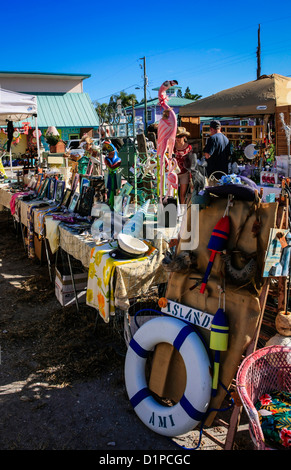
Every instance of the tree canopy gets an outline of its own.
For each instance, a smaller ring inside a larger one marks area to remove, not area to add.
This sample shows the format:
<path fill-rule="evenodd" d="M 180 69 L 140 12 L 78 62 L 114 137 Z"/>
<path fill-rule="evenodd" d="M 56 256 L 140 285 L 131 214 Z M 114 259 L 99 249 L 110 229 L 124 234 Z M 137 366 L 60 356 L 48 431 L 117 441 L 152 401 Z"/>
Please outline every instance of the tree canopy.
<path fill-rule="evenodd" d="M 137 98 L 135 94 L 128 94 L 122 90 L 119 94 L 112 94 L 109 100 L 109 103 L 100 103 L 97 101 L 94 102 L 95 108 L 98 113 L 102 119 L 106 121 L 110 115 L 115 114 L 118 110 L 118 105 L 122 106 L 121 107 L 121 112 L 123 108 L 124 108 L 138 104 Z M 192 94 L 189 87 L 187 86 L 183 95 L 181 89 L 178 89 L 177 94 L 178 97 L 182 97 L 196 101 L 203 96 L 199 94 Z M 141 100 L 142 103 L 145 100 Z"/>
<path fill-rule="evenodd" d="M 200 99 L 201 97 L 202 99 L 202 95 L 198 94 L 193 94 L 190 92 L 190 88 L 187 86 L 185 90 L 184 97 L 185 98 L 190 99 L 196 101 Z"/>
<path fill-rule="evenodd" d="M 118 94 L 115 94 L 111 96 L 108 103 L 100 103 L 96 100 L 94 103 L 96 110 L 101 117 L 105 120 L 107 119 L 109 114 L 115 114 L 118 110 L 118 105 L 120 105 L 122 109 L 134 105 L 138 103 L 138 101 L 135 94 L 128 94 L 122 91 Z"/>

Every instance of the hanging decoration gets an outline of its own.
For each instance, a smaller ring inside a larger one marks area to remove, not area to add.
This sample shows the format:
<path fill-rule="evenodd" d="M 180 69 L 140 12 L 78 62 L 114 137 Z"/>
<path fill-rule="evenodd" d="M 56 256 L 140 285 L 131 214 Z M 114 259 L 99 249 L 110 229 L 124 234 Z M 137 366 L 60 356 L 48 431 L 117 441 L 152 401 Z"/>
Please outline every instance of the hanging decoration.
<path fill-rule="evenodd" d="M 211 253 L 207 268 L 203 278 L 202 283 L 200 290 L 200 293 L 204 293 L 211 270 L 215 259 L 216 253 L 221 252 L 226 249 L 226 245 L 229 237 L 230 227 L 230 219 L 228 215 L 229 209 L 230 204 L 231 206 L 232 195 L 229 195 L 228 200 L 227 206 L 224 214 L 222 218 L 218 221 L 213 230 L 208 246 L 208 248 L 211 252 Z"/>
<path fill-rule="evenodd" d="M 210 335 L 210 343 L 209 345 L 210 349 L 215 351 L 214 361 L 213 366 L 212 391 L 212 396 L 216 396 L 217 392 L 219 372 L 220 356 L 220 351 L 227 351 L 228 346 L 229 326 L 227 317 L 225 313 L 225 293 L 223 290 L 224 302 L 223 309 L 221 306 L 221 296 L 222 292 L 220 287 L 219 307 L 212 321 Z"/>
<path fill-rule="evenodd" d="M 21 135 L 18 129 L 14 129 L 13 136 L 13 138 L 12 145 L 16 146 L 20 141 Z"/>
<path fill-rule="evenodd" d="M 6 178 L 7 177 L 4 166 L 3 167 L 2 159 L 2 155 L 0 158 L 0 175 L 2 175 Z"/>
<path fill-rule="evenodd" d="M 31 127 L 29 122 L 24 122 L 23 121 L 22 126 L 24 130 L 23 133 L 26 135 L 28 135 L 29 130 Z"/>
<path fill-rule="evenodd" d="M 158 171 L 158 192 L 161 203 L 164 195 L 165 179 L 165 154 L 168 148 L 168 159 L 171 160 L 175 143 L 177 127 L 177 119 L 174 111 L 167 103 L 168 99 L 166 95 L 166 90 L 179 83 L 175 80 L 168 80 L 163 83 L 159 90 L 158 97 L 160 106 L 164 109 L 163 116 L 159 123 L 158 128 L 157 154 L 159 166 Z"/>
<path fill-rule="evenodd" d="M 33 132 L 33 137 L 36 138 L 37 134 L 35 129 Z M 38 131 L 38 137 L 40 138 L 42 134 L 42 133 L 39 129 Z"/>
<path fill-rule="evenodd" d="M 7 151 L 9 152 L 10 150 L 13 138 L 14 129 L 12 121 L 8 121 L 7 126 L 7 138 L 8 136 L 7 145 Z"/>
<path fill-rule="evenodd" d="M 17 139 L 20 135 L 20 133 L 18 129 L 15 129 L 13 133 L 13 138 Z"/>

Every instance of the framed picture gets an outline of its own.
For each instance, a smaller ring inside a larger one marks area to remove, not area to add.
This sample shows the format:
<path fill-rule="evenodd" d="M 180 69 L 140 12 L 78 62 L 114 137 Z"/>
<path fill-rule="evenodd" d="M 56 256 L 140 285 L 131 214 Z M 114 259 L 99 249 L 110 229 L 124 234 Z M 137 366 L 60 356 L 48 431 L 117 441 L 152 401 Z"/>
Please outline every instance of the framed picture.
<path fill-rule="evenodd" d="M 70 203 L 68 209 L 70 212 L 74 212 L 76 208 L 77 204 L 79 200 L 80 194 L 76 192 L 75 191 L 74 195 L 73 195 Z"/>
<path fill-rule="evenodd" d="M 67 188 L 65 191 L 61 204 L 63 206 L 68 207 L 71 195 L 71 189 Z"/>
<path fill-rule="evenodd" d="M 83 188 L 83 187 L 87 186 L 86 187 L 90 186 L 90 180 L 84 177 L 82 177 L 80 187 L 80 194 L 82 194 Z"/>
<path fill-rule="evenodd" d="M 56 182 L 55 189 L 55 201 L 59 203 L 61 203 L 63 198 L 64 189 L 65 183 L 66 182 L 62 181 L 57 180 Z"/>
<path fill-rule="evenodd" d="M 48 190 L 49 182 L 49 178 L 45 178 L 42 182 L 41 184 L 41 188 L 39 194 L 39 198 L 41 199 L 48 196 Z"/>
<path fill-rule="evenodd" d="M 79 175 L 80 174 L 76 173 L 73 180 L 71 188 L 73 194 L 76 191 L 79 183 Z"/>
<path fill-rule="evenodd" d="M 134 187 L 127 182 L 126 182 L 122 188 L 118 196 L 115 196 L 114 201 L 114 210 L 119 213 L 123 212 L 124 198 L 125 197 L 129 195 L 133 188 Z"/>
<path fill-rule="evenodd" d="M 85 217 L 91 214 L 92 205 L 94 200 L 95 190 L 93 187 L 87 186 L 83 186 L 83 188 L 81 196 L 80 195 L 79 209 L 78 211 L 80 215 Z"/>
<path fill-rule="evenodd" d="M 49 181 L 48 196 L 50 200 L 53 200 L 55 197 L 55 190 L 56 180 L 54 178 L 50 178 Z"/>
<path fill-rule="evenodd" d="M 291 237 L 288 229 L 278 229 L 272 228 L 270 230 L 267 250 L 265 256 L 264 266 L 263 277 L 271 277 L 288 276 L 289 270 L 289 257 L 288 253 L 290 249 L 291 241 L 290 242 Z"/>

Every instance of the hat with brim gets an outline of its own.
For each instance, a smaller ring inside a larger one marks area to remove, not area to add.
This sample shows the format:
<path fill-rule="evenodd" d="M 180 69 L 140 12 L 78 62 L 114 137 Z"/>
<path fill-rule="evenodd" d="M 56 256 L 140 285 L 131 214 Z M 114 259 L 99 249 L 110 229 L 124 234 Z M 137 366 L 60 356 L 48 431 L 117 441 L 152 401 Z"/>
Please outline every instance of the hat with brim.
<path fill-rule="evenodd" d="M 251 180 L 245 177 L 241 177 L 243 184 L 224 184 L 216 186 L 210 187 L 205 187 L 205 194 L 217 196 L 223 198 L 227 198 L 230 194 L 239 200 L 248 201 L 253 201 L 259 194 L 259 189 L 255 183 Z"/>
<path fill-rule="evenodd" d="M 123 252 L 125 252 L 131 255 L 143 255 L 147 252 L 149 248 L 148 245 L 141 240 L 131 235 L 123 233 L 119 233 L 117 237 L 118 245 L 119 249 L 123 250 Z"/>
<path fill-rule="evenodd" d="M 191 134 L 185 129 L 187 128 L 182 127 L 178 127 L 177 130 L 176 137 L 190 137 Z"/>

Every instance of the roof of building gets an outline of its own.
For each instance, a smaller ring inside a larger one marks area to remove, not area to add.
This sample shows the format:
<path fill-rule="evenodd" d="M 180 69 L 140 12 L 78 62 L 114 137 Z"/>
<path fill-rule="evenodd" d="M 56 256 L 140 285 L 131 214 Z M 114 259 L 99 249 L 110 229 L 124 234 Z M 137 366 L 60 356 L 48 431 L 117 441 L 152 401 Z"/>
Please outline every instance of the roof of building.
<path fill-rule="evenodd" d="M 37 98 L 37 117 L 38 127 L 42 128 L 46 128 L 50 126 L 61 127 L 89 127 L 91 128 L 99 126 L 99 119 L 93 104 L 88 94 L 86 93 L 33 93 Z M 29 118 L 26 122 L 30 122 Z M 34 121 L 32 121 L 32 125 L 34 125 Z"/>
<path fill-rule="evenodd" d="M 193 102 L 193 100 L 182 98 L 175 96 L 171 96 L 173 97 L 169 97 L 169 99 L 167 102 L 169 106 L 174 107 L 174 106 L 178 107 L 183 106 L 189 104 Z M 147 101 L 147 107 L 154 106 L 159 106 L 159 99 L 157 98 L 150 100 Z M 135 104 L 135 109 L 145 108 L 144 107 L 144 102 L 141 103 L 136 105 Z"/>
<path fill-rule="evenodd" d="M 182 87 L 175 85 L 171 86 L 173 87 L 167 88 L 169 89 L 166 91 L 170 92 L 168 91 L 173 91 L 177 89 L 182 89 Z M 160 87 L 156 87 L 151 90 L 158 91 L 160 90 Z"/>
<path fill-rule="evenodd" d="M 38 72 L 34 71 L 30 72 L 24 71 L 0 71 L 0 76 L 2 75 L 6 77 L 20 76 L 23 77 L 27 76 L 31 77 L 31 75 L 36 75 L 39 77 L 43 77 L 47 78 L 51 76 L 55 78 L 62 78 L 73 79 L 77 78 L 79 79 L 83 78 L 84 79 L 89 78 L 92 76 L 89 74 L 67 73 L 60 73 L 42 72 Z"/>

